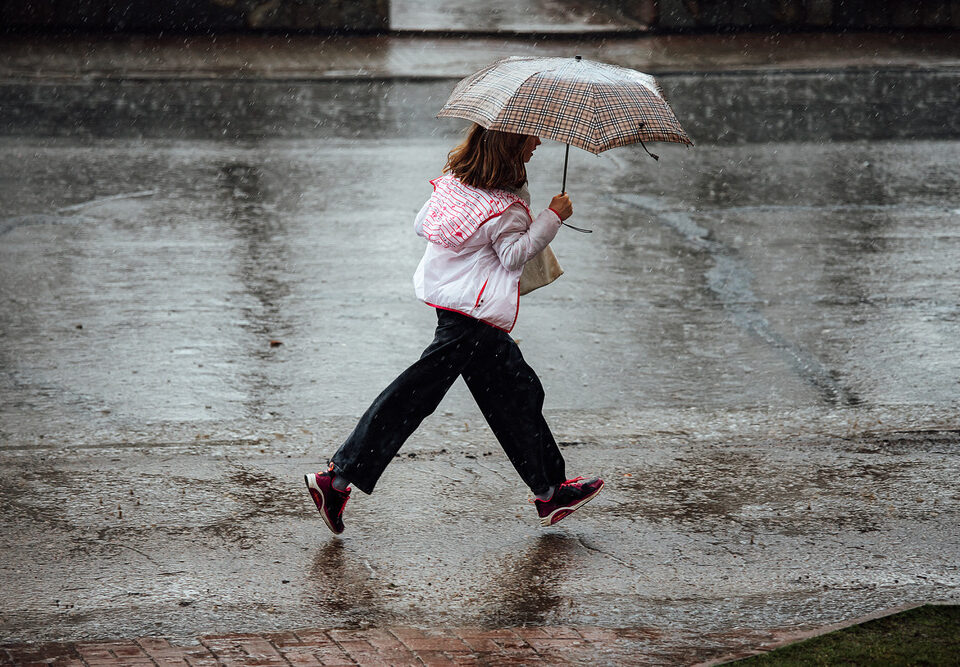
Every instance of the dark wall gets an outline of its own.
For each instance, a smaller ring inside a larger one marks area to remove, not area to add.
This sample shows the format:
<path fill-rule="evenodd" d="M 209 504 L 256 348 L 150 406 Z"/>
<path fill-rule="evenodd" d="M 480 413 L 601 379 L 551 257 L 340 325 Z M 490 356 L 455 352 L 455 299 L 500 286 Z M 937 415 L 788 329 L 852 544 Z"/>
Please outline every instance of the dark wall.
<path fill-rule="evenodd" d="M 660 31 L 699 29 L 794 28 L 866 29 L 883 28 L 943 28 L 960 27 L 960 3 L 956 0 L 623 0 L 624 7 L 630 7 L 635 14 L 646 13 L 644 20 Z"/>
<path fill-rule="evenodd" d="M 250 30 L 364 31 L 380 31 L 388 28 L 389 0 L 75 0 L 0 0 L 0 27 L 9 30 L 62 30 L 75 29 L 95 31 L 179 31 L 198 32 Z"/>
<path fill-rule="evenodd" d="M 207 32 L 249 30 L 295 30 L 314 31 L 337 30 L 366 32 L 389 30 L 389 0 L 0 0 L 0 30 L 8 30 L 175 31 Z M 960 28 L 960 0 L 614 0 L 622 12 L 648 25 L 657 32 L 763 29 L 809 29 Z"/>

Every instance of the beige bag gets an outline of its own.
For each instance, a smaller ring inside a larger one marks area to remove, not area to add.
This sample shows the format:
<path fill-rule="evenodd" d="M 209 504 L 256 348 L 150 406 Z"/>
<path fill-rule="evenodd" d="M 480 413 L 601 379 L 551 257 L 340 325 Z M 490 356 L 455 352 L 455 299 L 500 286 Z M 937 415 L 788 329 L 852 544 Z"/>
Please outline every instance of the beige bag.
<path fill-rule="evenodd" d="M 563 274 L 563 270 L 551 248 L 548 244 L 539 254 L 525 264 L 519 283 L 519 295 L 524 295 L 551 283 Z"/>

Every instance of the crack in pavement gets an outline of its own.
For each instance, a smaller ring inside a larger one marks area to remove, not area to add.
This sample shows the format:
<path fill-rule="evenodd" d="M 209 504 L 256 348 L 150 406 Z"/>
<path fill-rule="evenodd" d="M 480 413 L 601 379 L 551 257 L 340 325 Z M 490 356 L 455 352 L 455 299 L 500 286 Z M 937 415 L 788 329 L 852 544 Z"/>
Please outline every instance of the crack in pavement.
<path fill-rule="evenodd" d="M 629 569 L 643 576 L 643 571 L 637 566 L 629 562 L 622 559 L 617 556 L 597 547 L 588 544 L 582 536 L 576 536 L 577 541 L 586 549 L 593 552 L 598 553 L 611 559 Z"/>

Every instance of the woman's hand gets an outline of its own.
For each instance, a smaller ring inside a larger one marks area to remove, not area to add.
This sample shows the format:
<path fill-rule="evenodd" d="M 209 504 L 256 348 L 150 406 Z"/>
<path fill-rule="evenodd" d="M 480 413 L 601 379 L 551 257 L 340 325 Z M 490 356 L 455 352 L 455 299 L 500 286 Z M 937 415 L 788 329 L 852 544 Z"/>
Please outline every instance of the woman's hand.
<path fill-rule="evenodd" d="M 550 204 L 549 208 L 555 212 L 560 218 L 562 222 L 567 219 L 572 215 L 573 211 L 569 196 L 566 193 L 554 196 Z"/>

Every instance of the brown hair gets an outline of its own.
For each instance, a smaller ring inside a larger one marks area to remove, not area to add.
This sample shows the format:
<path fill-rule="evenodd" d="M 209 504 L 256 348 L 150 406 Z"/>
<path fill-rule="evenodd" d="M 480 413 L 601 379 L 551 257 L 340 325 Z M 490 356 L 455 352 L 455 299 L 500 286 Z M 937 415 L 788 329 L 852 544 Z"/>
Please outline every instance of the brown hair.
<path fill-rule="evenodd" d="M 449 152 L 443 173 L 451 173 L 465 185 L 486 189 L 518 189 L 528 180 L 522 154 L 522 149 L 528 136 L 486 129 L 474 122 L 463 142 Z"/>

